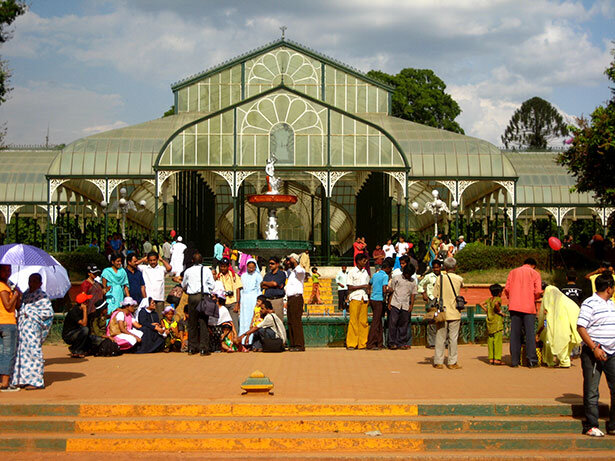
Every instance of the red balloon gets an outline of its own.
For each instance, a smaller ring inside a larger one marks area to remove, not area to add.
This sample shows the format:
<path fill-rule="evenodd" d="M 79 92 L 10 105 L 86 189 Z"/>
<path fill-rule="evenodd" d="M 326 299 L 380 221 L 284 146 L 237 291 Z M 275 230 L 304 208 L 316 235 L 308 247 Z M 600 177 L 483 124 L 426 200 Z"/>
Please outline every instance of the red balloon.
<path fill-rule="evenodd" d="M 171 230 L 170 233 L 171 238 L 174 238 L 176 236 L 176 232 L 175 230 Z"/>
<path fill-rule="evenodd" d="M 561 242 L 558 238 L 554 237 L 550 237 L 548 240 L 548 243 L 551 249 L 555 251 L 559 251 L 562 247 L 562 243 Z"/>
<path fill-rule="evenodd" d="M 414 243 L 409 243 L 409 249 L 412 249 L 414 245 L 412 244 Z"/>

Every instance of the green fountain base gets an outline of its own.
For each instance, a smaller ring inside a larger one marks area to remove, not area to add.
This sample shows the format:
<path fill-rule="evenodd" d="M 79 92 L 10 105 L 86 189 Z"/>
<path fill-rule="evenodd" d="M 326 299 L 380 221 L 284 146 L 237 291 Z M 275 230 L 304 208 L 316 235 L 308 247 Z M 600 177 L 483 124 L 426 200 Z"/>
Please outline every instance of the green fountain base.
<path fill-rule="evenodd" d="M 234 240 L 233 248 L 245 253 L 268 258 L 272 256 L 276 256 L 281 258 L 293 253 L 300 253 L 306 250 L 310 250 L 312 245 L 309 241 L 289 240 Z"/>

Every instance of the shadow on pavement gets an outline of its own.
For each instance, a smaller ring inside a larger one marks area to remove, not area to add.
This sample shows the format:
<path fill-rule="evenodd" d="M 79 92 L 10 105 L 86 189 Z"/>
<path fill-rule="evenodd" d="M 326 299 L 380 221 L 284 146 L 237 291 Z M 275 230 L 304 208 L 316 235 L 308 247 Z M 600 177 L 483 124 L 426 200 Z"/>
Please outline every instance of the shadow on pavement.
<path fill-rule="evenodd" d="M 45 383 L 47 387 L 51 385 L 56 382 L 67 381 L 85 377 L 86 376 L 84 373 L 70 372 L 63 372 L 45 371 L 44 376 Z"/>
<path fill-rule="evenodd" d="M 79 363 L 83 363 L 88 361 L 86 357 L 81 359 L 77 358 L 73 358 L 69 356 L 65 356 L 67 357 L 56 357 L 48 359 L 45 359 L 45 366 L 60 364 Z"/>

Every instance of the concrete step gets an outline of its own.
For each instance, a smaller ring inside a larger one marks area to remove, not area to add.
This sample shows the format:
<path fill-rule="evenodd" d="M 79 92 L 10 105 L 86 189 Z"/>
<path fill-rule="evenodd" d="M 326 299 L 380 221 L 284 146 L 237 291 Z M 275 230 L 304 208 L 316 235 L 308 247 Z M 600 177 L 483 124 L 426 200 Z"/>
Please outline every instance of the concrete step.
<path fill-rule="evenodd" d="M 221 436 L 217 434 L 171 435 L 163 433 L 155 433 L 143 435 L 117 434 L 100 434 L 92 435 L 67 433 L 0 435 L 0 451 L 56 451 L 79 452 L 137 452 L 154 451 L 231 452 L 238 451 L 267 453 L 272 452 L 356 451 L 380 453 L 387 452 L 417 452 L 479 450 L 497 450 L 508 451 L 527 450 L 564 452 L 577 450 L 596 451 L 606 451 L 615 449 L 615 437 L 597 439 L 577 434 L 491 434 L 487 433 L 446 435 L 438 434 L 419 434 L 403 435 L 387 434 L 379 436 L 371 436 L 364 434 L 287 434 L 265 433 L 255 436 L 243 433 L 227 434 Z"/>
<path fill-rule="evenodd" d="M 454 404 L 334 404 L 241 404 L 230 403 L 210 404 L 137 405 L 125 404 L 6 404 L 0 404 L 0 417 L 121 417 L 289 417 L 404 417 L 427 416 L 516 417 L 564 417 L 569 416 L 582 417 L 582 405 L 552 404 L 539 405 L 521 404 L 490 404 L 486 403 Z M 608 416 L 608 407 L 600 406 L 601 416 Z"/>
<path fill-rule="evenodd" d="M 384 434 L 439 433 L 493 432 L 512 433 L 577 433 L 581 426 L 581 422 L 570 417 L 543 418 L 511 417 L 502 418 L 478 417 L 462 420 L 457 417 L 332 417 L 325 418 L 317 417 L 276 417 L 272 418 L 252 417 L 208 417 L 196 418 L 162 417 L 158 418 L 138 417 L 125 418 L 39 417 L 15 417 L 8 421 L 0 421 L 0 433 L 44 433 L 61 432 L 105 434 L 118 433 L 137 434 L 141 433 L 188 434 L 206 433 L 211 434 L 238 433 L 285 433 L 289 434 L 310 433 L 326 433 L 359 434 L 377 430 Z"/>

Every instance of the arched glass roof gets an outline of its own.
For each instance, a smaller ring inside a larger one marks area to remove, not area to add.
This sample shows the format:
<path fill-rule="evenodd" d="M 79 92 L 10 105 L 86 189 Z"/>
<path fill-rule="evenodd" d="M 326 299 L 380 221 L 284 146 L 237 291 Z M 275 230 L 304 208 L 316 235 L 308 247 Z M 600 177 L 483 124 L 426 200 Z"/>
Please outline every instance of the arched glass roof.
<path fill-rule="evenodd" d="M 381 127 L 396 139 L 406 154 L 410 168 L 410 177 L 491 178 L 513 178 L 517 176 L 515 169 L 511 163 L 496 146 L 484 140 L 423 125 L 387 115 L 371 114 L 357 114 L 361 117 Z"/>
<path fill-rule="evenodd" d="M 575 192 L 571 190 L 575 184 L 575 178 L 568 173 L 566 169 L 556 163 L 557 154 L 549 152 L 504 152 L 503 154 L 513 165 L 519 177 L 517 184 L 517 205 L 535 205 L 539 204 L 552 205 L 596 205 L 596 201 L 592 194 Z"/>
<path fill-rule="evenodd" d="M 13 203 L 47 203 L 47 182 L 45 176 L 58 151 L 49 149 L 45 150 L 10 150 L 0 151 L 0 162 L 2 166 L 0 170 L 0 204 Z"/>
<path fill-rule="evenodd" d="M 65 178 L 72 177 L 102 177 L 115 176 L 119 177 L 148 176 L 154 176 L 153 166 L 160 149 L 166 140 L 170 138 L 174 132 L 186 124 L 202 116 L 202 113 L 186 113 L 166 117 L 127 127 L 100 133 L 84 138 L 78 139 L 64 148 L 54 160 L 48 170 L 48 176 Z"/>

